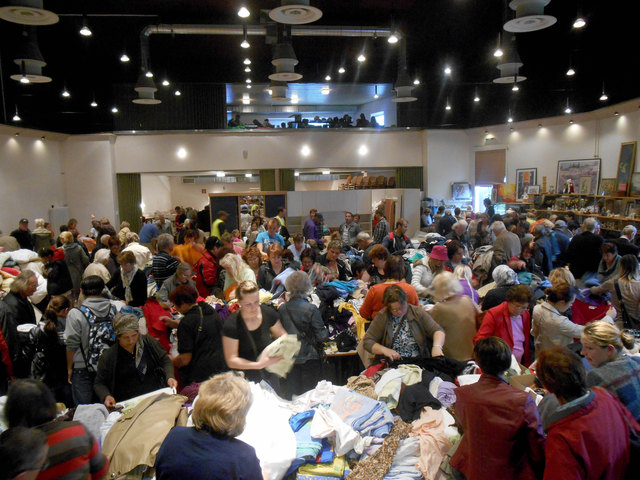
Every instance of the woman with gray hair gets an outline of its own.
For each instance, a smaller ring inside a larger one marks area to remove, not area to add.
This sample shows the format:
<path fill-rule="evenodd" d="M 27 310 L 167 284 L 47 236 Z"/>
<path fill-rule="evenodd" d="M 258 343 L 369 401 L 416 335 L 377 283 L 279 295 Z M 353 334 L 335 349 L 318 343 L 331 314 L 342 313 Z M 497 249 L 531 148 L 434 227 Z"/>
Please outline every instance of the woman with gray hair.
<path fill-rule="evenodd" d="M 97 373 L 94 385 L 94 390 L 100 401 L 108 408 L 115 407 L 117 401 L 123 401 L 164 387 L 177 388 L 177 382 L 174 377 L 174 370 L 172 362 L 165 351 L 156 339 L 139 333 L 139 321 L 135 315 L 119 313 L 114 317 L 113 324 L 117 340 L 116 344 L 103 352 L 98 363 Z"/>
<path fill-rule="evenodd" d="M 36 228 L 32 231 L 32 235 L 34 247 L 33 250 L 38 253 L 42 248 L 54 246 L 54 240 L 51 231 L 45 228 L 45 220 L 41 218 L 35 219 L 35 224 Z"/>
<path fill-rule="evenodd" d="M 492 276 L 495 283 L 495 287 L 488 291 L 482 302 L 482 310 L 485 311 L 498 305 L 499 305 L 505 301 L 507 292 L 511 286 L 520 284 L 516 272 L 507 265 L 499 265 L 493 271 Z"/>
<path fill-rule="evenodd" d="M 323 343 L 327 341 L 329 337 L 328 331 L 324 324 L 318 308 L 308 301 L 308 295 L 312 289 L 309 277 L 305 272 L 295 271 L 287 278 L 285 285 L 289 295 L 289 301 L 282 305 L 279 310 L 281 321 L 287 333 L 296 335 L 302 344 L 294 366 L 287 379 L 286 384 L 287 395 L 300 394 L 314 388 L 322 378 L 321 360 L 323 355 Z"/>
<path fill-rule="evenodd" d="M 196 289 L 195 281 L 192 279 L 193 271 L 192 267 L 187 262 L 183 262 L 178 265 L 176 273 L 164 281 L 160 289 L 156 293 L 156 298 L 163 308 L 169 308 L 172 306 L 169 301 L 169 296 L 178 286 L 185 285 L 189 285 Z"/>

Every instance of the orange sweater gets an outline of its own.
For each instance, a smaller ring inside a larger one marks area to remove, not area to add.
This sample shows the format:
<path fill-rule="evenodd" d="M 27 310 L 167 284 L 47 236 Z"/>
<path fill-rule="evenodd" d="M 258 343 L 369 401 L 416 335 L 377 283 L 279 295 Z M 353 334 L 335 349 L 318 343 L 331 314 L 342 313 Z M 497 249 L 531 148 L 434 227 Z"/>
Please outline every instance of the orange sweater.
<path fill-rule="evenodd" d="M 360 309 L 360 315 L 368 320 L 372 320 L 384 306 L 382 302 L 384 291 L 391 285 L 396 285 L 403 289 L 407 293 L 408 299 L 408 303 L 412 305 L 419 305 L 418 295 L 413 287 L 404 281 L 398 282 L 386 282 L 372 286 L 369 290 Z"/>

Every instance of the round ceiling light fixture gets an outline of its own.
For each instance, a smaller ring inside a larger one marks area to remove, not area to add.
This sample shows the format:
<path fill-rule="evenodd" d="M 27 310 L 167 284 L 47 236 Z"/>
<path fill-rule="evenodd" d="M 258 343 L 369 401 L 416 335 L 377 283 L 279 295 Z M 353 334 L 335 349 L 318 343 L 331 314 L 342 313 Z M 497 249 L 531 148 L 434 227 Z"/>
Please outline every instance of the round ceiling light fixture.
<path fill-rule="evenodd" d="M 58 15 L 48 10 L 43 9 L 43 0 L 10 0 L 8 6 L 0 7 L 0 18 L 10 22 L 26 25 L 33 25 L 38 26 L 51 25 L 57 23 L 59 19 Z"/>
<path fill-rule="evenodd" d="M 516 18 L 508 21 L 503 26 L 505 30 L 514 33 L 519 33 L 530 32 L 540 30 L 554 25 L 557 21 L 556 17 L 544 14 L 544 7 L 550 3 L 550 0 L 513 0 L 509 3 L 509 7 L 516 12 Z"/>
<path fill-rule="evenodd" d="M 281 7 L 277 7 L 269 11 L 269 17 L 276 22 L 286 24 L 305 24 L 314 22 L 320 19 L 323 14 L 320 9 L 310 6 L 310 0 L 281 0 Z"/>

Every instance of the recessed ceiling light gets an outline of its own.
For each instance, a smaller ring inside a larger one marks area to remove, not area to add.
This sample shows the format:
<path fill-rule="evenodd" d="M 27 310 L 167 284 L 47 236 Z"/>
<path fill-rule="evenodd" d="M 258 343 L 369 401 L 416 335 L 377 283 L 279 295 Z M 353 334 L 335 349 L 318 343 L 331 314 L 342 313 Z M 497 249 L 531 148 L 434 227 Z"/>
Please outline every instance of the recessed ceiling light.
<path fill-rule="evenodd" d="M 126 63 L 130 61 L 130 59 L 126 52 L 121 55 L 120 60 L 122 63 Z"/>
<path fill-rule="evenodd" d="M 512 88 L 512 91 L 516 92 L 519 91 L 519 86 L 516 84 L 514 84 Z"/>
<path fill-rule="evenodd" d="M 331 81 L 331 77 L 330 75 L 326 75 L 325 77 L 325 81 Z"/>
<path fill-rule="evenodd" d="M 413 84 L 417 86 L 418 85 L 420 84 L 420 80 L 416 78 L 413 82 Z"/>
<path fill-rule="evenodd" d="M 180 147 L 176 153 L 177 157 L 181 159 L 185 159 L 187 156 L 187 152 L 185 148 L 184 147 Z"/>
<path fill-rule="evenodd" d="M 246 73 L 250 73 L 251 72 L 251 68 L 248 66 L 247 67 L 246 66 L 244 70 Z"/>
<path fill-rule="evenodd" d="M 223 171 L 220 171 L 216 172 L 216 177 L 217 177 L 221 178 L 226 176 L 226 173 Z"/>
<path fill-rule="evenodd" d="M 398 36 L 396 32 L 394 32 L 387 38 L 388 43 L 392 44 L 396 44 L 399 40 Z"/>
<path fill-rule="evenodd" d="M 114 114 L 119 112 L 118 108 L 114 106 L 113 108 L 112 106 L 111 112 L 114 113 Z"/>
<path fill-rule="evenodd" d="M 477 103 L 478 102 L 480 102 L 480 97 L 476 94 L 474 97 L 473 101 Z"/>
<path fill-rule="evenodd" d="M 567 71 L 566 74 L 568 76 L 572 76 L 576 74 L 574 73 L 576 73 L 574 69 L 570 67 Z"/>
<path fill-rule="evenodd" d="M 238 11 L 238 16 L 242 18 L 246 18 L 250 16 L 250 11 L 243 5 Z"/>
<path fill-rule="evenodd" d="M 247 83 L 251 83 L 253 81 L 249 78 L 248 78 L 244 81 Z"/>
<path fill-rule="evenodd" d="M 444 69 L 444 70 L 445 75 L 449 75 L 453 72 L 452 71 L 451 67 L 447 66 Z"/>
<path fill-rule="evenodd" d="M 251 60 L 249 58 L 245 58 L 243 62 L 245 65 L 249 65 L 251 64 Z"/>
<path fill-rule="evenodd" d="M 246 38 L 241 42 L 240 46 L 245 49 L 248 49 L 250 47 L 250 43 L 248 42 Z"/>
<path fill-rule="evenodd" d="M 366 59 L 365 55 L 361 53 L 357 58 L 357 61 L 361 63 L 366 61 Z"/>
<path fill-rule="evenodd" d="M 369 151 L 366 145 L 361 145 L 358 150 L 358 154 L 361 156 L 366 156 Z"/>
<path fill-rule="evenodd" d="M 311 150 L 309 146 L 307 145 L 303 145 L 300 151 L 301 154 L 306 157 L 307 156 L 311 153 Z"/>
<path fill-rule="evenodd" d="M 165 86 L 165 87 L 170 85 L 170 83 L 168 79 L 164 79 L 162 82 L 162 85 Z"/>
<path fill-rule="evenodd" d="M 150 71 L 148 71 L 145 73 L 146 77 L 151 78 L 153 77 L 153 73 Z"/>
<path fill-rule="evenodd" d="M 574 22 L 573 24 L 573 28 L 577 29 L 582 28 L 585 26 L 586 26 L 586 21 L 582 17 L 578 17 Z"/>
<path fill-rule="evenodd" d="M 340 67 L 338 71 L 341 74 L 343 74 L 347 71 L 342 67 Z"/>

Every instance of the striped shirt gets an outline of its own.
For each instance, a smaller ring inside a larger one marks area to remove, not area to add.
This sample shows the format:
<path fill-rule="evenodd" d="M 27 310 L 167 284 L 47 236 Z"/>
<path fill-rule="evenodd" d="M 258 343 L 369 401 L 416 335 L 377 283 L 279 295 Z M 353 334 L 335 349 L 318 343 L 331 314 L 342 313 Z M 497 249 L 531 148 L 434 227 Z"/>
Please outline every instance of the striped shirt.
<path fill-rule="evenodd" d="M 380 220 L 376 226 L 373 233 L 373 239 L 375 244 L 382 244 L 383 241 L 388 234 L 390 229 L 388 221 L 383 216 Z"/>
<path fill-rule="evenodd" d="M 163 251 L 153 256 L 152 271 L 154 279 L 159 290 L 165 280 L 175 273 L 179 264 L 179 260 Z"/>
<path fill-rule="evenodd" d="M 97 442 L 81 423 L 72 421 L 73 422 L 54 421 L 38 427 L 42 431 L 48 436 L 47 442 L 49 447 L 47 461 L 49 466 L 38 475 L 38 480 L 56 479 L 61 480 L 74 480 L 87 479 L 96 480 L 102 478 L 106 475 L 108 467 L 108 459 L 101 453 Z"/>

